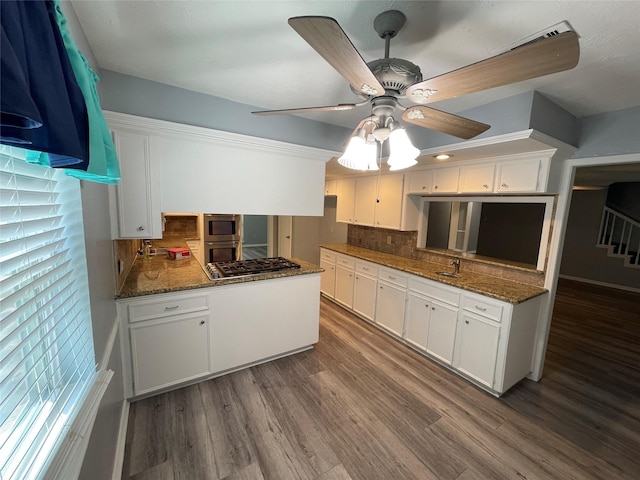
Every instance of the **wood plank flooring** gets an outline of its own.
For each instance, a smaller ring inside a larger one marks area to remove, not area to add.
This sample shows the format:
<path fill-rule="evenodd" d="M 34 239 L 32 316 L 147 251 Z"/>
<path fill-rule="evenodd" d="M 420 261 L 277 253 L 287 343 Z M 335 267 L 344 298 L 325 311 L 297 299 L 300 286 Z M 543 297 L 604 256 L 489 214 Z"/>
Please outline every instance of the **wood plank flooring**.
<path fill-rule="evenodd" d="M 639 479 L 640 471 L 640 295 L 562 280 L 556 302 L 543 379 L 537 383 L 524 380 L 498 400 L 382 333 L 327 300 L 322 300 L 320 340 L 315 349 L 131 404 L 123 479 L 194 480 L 200 479 L 253 480 L 315 479 L 322 480 L 426 479 L 459 480 L 498 479 Z"/>

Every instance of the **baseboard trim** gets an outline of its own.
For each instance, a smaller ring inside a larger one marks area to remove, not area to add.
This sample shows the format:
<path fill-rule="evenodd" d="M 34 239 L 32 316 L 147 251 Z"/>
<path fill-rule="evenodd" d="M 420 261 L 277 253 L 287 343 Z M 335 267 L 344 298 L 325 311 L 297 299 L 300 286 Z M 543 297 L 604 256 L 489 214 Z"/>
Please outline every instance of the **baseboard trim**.
<path fill-rule="evenodd" d="M 588 279 L 560 274 L 559 278 L 590 284 L 627 291 L 635 293 L 640 293 L 640 288 L 631 287 L 623 285 L 614 284 Z"/>
<path fill-rule="evenodd" d="M 120 421 L 119 430 L 116 447 L 116 453 L 115 455 L 112 473 L 112 480 L 121 480 L 123 466 L 127 432 L 130 403 L 126 398 L 123 402 Z"/>

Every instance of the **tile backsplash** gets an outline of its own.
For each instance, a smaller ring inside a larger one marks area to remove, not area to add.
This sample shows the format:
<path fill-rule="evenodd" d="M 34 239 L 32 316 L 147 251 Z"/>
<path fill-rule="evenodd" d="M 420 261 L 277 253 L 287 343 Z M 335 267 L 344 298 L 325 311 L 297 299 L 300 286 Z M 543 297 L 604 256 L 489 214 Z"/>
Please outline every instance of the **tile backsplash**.
<path fill-rule="evenodd" d="M 506 279 L 520 283 L 542 287 L 544 286 L 545 276 L 543 272 L 532 271 L 498 263 L 486 259 L 478 260 L 467 258 L 462 254 L 439 253 L 434 251 L 429 251 L 416 248 L 418 231 L 401 231 L 348 224 L 347 243 L 353 245 L 417 260 L 422 260 L 433 263 L 448 265 L 453 258 L 461 258 L 461 271 L 465 270 L 478 273 Z"/>

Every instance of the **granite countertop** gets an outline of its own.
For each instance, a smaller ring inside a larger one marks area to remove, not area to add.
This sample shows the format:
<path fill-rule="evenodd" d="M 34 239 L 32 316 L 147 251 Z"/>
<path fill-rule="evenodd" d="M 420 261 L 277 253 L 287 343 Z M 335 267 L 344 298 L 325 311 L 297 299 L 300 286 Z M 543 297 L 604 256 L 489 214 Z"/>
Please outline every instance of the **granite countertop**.
<path fill-rule="evenodd" d="M 517 304 L 546 293 L 546 289 L 477 273 L 461 270 L 458 278 L 445 277 L 437 274 L 438 271 L 447 271 L 451 269 L 442 265 L 380 252 L 357 246 L 345 244 L 329 244 L 320 246 L 323 248 L 378 264 L 442 283 L 507 302 L 513 304 Z"/>
<path fill-rule="evenodd" d="M 140 256 L 134 262 L 120 292 L 116 295 L 117 299 L 211 287 L 302 275 L 314 273 L 319 273 L 323 271 L 320 267 L 299 259 L 291 259 L 301 265 L 300 269 L 280 271 L 241 277 L 233 277 L 210 280 L 200 263 L 192 258 L 177 260 L 172 260 L 163 255 L 158 255 L 145 258 Z"/>

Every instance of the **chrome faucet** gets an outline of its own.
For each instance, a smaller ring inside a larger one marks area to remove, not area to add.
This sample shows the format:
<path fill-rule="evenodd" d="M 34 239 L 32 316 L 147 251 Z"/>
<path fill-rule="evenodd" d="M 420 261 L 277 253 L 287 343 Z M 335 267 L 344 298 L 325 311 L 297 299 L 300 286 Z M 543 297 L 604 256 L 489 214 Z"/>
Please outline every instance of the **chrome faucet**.
<path fill-rule="evenodd" d="M 460 259 L 456 259 L 451 262 L 451 265 L 455 266 L 454 267 L 454 274 L 459 274 L 460 266 Z"/>

